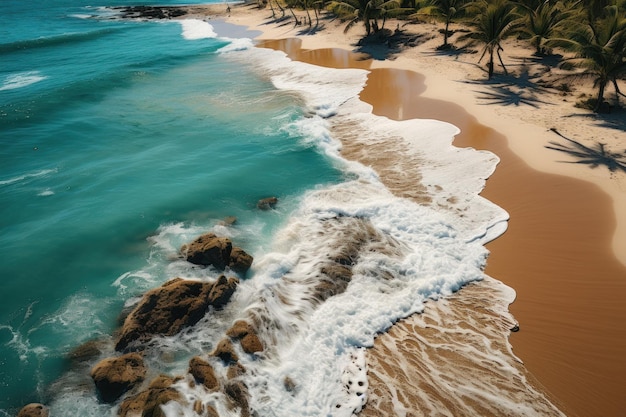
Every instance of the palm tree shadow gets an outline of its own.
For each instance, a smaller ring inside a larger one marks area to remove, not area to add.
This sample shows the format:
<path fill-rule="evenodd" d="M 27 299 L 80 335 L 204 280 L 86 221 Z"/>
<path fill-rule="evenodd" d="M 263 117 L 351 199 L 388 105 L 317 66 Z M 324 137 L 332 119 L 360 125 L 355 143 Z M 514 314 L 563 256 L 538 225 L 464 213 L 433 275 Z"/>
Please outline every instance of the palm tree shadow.
<path fill-rule="evenodd" d="M 325 26 L 324 24 L 317 24 L 315 25 L 301 30 L 297 32 L 298 37 L 299 36 L 310 35 L 314 35 L 319 32 L 323 30 L 324 30 Z"/>
<path fill-rule="evenodd" d="M 549 141 L 550 145 L 545 145 L 546 148 L 566 153 L 571 156 L 578 158 L 578 161 L 559 161 L 566 163 L 576 163 L 588 165 L 594 169 L 601 165 L 605 166 L 612 172 L 620 170 L 626 173 L 626 150 L 621 153 L 611 152 L 605 149 L 605 144 L 597 142 L 593 147 L 588 147 L 578 142 L 568 138 L 563 135 L 554 128 L 550 128 L 551 132 L 552 131 L 568 142 L 568 145 L 553 141 Z"/>
<path fill-rule="evenodd" d="M 430 39 L 426 34 L 411 34 L 399 29 L 392 31 L 384 28 L 383 30 L 364 37 L 359 40 L 355 46 L 354 52 L 368 54 L 373 60 L 381 60 L 392 59 L 405 48 L 414 47 Z"/>
<path fill-rule="evenodd" d="M 533 80 L 538 77 L 529 76 L 528 67 L 523 67 L 521 72 L 516 75 L 498 75 L 486 80 L 468 80 L 463 82 L 487 87 L 488 91 L 475 91 L 481 95 L 477 98 L 484 101 L 484 104 L 495 104 L 505 106 L 513 105 L 518 106 L 523 104 L 536 108 L 541 104 L 551 104 L 542 100 L 537 96 L 550 91 Z"/>
<path fill-rule="evenodd" d="M 589 118 L 594 120 L 596 126 L 617 130 L 622 132 L 626 130 L 626 109 L 619 107 L 621 108 L 613 108 L 610 113 L 604 113 L 600 114 L 596 113 L 574 113 L 566 117 L 574 117 Z"/>
<path fill-rule="evenodd" d="M 533 93 L 528 94 L 524 91 L 514 91 L 510 88 L 505 86 L 494 86 L 489 88 L 492 91 L 478 91 L 476 92 L 482 95 L 477 98 L 480 100 L 484 100 L 483 104 L 494 104 L 504 106 L 514 105 L 518 106 L 522 104 L 532 106 L 530 107 L 538 108 L 539 104 L 550 104 L 537 98 Z"/>

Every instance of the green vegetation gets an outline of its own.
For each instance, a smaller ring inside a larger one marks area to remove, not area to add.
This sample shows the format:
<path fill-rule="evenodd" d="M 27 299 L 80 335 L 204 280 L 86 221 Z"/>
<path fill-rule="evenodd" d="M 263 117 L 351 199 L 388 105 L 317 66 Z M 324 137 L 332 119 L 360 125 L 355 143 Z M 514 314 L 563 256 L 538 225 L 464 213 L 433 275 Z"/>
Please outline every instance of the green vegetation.
<path fill-rule="evenodd" d="M 362 23 L 366 36 L 377 33 L 383 42 L 401 29 L 399 23 L 395 32 L 384 28 L 388 18 L 396 18 L 408 24 L 426 20 L 443 22 L 443 42 L 437 49 L 443 50 L 478 46 L 480 54 L 479 63 L 487 57 L 487 78 L 496 76 L 494 63 L 496 56 L 505 74 L 507 69 L 501 55 L 504 40 L 510 37 L 526 43 L 533 48 L 538 59 L 550 55 L 557 49 L 565 57 L 560 63 L 561 70 L 571 71 L 572 76 L 592 78 L 596 92 L 595 98 L 588 100 L 595 112 L 607 110 L 605 95 L 607 86 L 613 85 L 617 106 L 622 95 L 618 83 L 626 80 L 626 0 L 260 0 L 281 11 L 284 18 L 286 8 L 290 10 L 298 24 L 302 24 L 292 10 L 306 11 L 309 27 L 313 23 L 309 10 L 314 9 L 316 28 L 320 23 L 318 12 L 324 10 L 331 16 L 345 22 L 345 32 Z M 452 37 L 459 31 L 464 33 L 460 36 Z"/>

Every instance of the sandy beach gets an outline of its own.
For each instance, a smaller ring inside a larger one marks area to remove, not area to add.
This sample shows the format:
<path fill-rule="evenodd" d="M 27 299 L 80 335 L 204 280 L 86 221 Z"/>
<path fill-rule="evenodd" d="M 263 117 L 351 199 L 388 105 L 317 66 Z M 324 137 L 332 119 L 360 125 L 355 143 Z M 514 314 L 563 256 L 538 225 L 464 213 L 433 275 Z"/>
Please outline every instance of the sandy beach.
<path fill-rule="evenodd" d="M 515 301 L 508 308 L 514 319 L 498 318 L 497 308 L 475 320 L 493 321 L 492 340 L 500 339 L 504 356 L 508 336 L 522 373 L 568 416 L 618 417 L 626 407 L 623 377 L 626 372 L 626 337 L 624 331 L 626 283 L 626 173 L 610 171 L 605 165 L 594 166 L 576 161 L 571 155 L 545 147 L 555 143 L 572 147 L 559 133 L 594 150 L 602 142 L 610 152 L 624 152 L 626 121 L 625 111 L 599 116 L 573 106 L 580 94 L 592 92 L 591 82 L 570 85 L 569 93 L 537 83 L 540 78 L 557 83 L 560 73 L 532 56 L 532 50 L 520 40 L 509 41 L 502 54 L 511 74 L 498 76 L 489 82 L 476 54 L 437 53 L 435 49 L 441 42 L 437 24 L 401 24 L 403 32 L 420 35 L 414 46 L 386 56 L 384 60 L 363 60 L 364 55 L 353 53 L 364 30 L 357 25 L 344 35 L 341 22 L 324 20 L 322 29 L 308 35 L 305 27 L 295 27 L 290 22 L 272 23 L 271 10 L 260 10 L 254 6 L 235 6 L 227 13 L 222 6 L 197 10 L 199 17 L 217 18 L 261 32 L 259 46 L 283 50 L 294 59 L 335 68 L 358 67 L 371 71 L 360 99 L 373 105 L 373 113 L 393 119 L 430 118 L 450 122 L 462 130 L 453 143 L 457 146 L 489 150 L 502 160 L 481 195 L 507 210 L 511 216 L 507 232 L 487 246 L 491 252 L 486 271 L 488 275 L 516 290 Z M 364 415 L 393 415 L 398 402 L 413 406 L 405 415 L 421 415 L 419 396 L 411 387 L 425 378 L 409 355 L 428 355 L 419 336 L 437 320 L 437 302 L 424 314 L 411 317 L 380 337 L 369 355 L 372 405 L 364 410 Z M 460 290 L 471 300 L 478 301 L 482 294 L 500 290 L 497 284 L 488 280 Z M 451 297 L 448 307 L 462 315 L 479 314 L 478 303 L 458 303 Z M 373 166 L 385 178 L 384 165 L 355 154 L 354 158 Z M 541 392 L 528 394 L 527 401 L 541 401 Z M 385 359 L 398 352 L 406 358 L 396 362 Z M 497 410 L 476 408 L 483 415 L 498 415 Z M 399 184 L 394 193 L 406 193 L 408 186 Z M 510 333 L 506 329 L 518 323 L 520 332 Z M 402 373 L 402 379 L 393 388 L 393 378 Z M 395 400 L 385 399 L 394 389 Z M 396 27 L 396 22 L 388 22 L 387 27 Z M 472 415 L 460 411 L 454 415 Z"/>

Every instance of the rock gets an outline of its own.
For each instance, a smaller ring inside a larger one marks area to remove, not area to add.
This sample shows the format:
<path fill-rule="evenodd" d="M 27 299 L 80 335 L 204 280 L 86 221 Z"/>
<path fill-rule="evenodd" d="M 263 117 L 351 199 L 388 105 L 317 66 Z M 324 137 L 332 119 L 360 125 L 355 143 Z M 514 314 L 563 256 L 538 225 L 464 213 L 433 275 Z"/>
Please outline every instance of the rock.
<path fill-rule="evenodd" d="M 251 331 L 251 325 L 244 320 L 237 320 L 226 332 L 227 336 L 232 337 L 230 338 L 240 339 Z"/>
<path fill-rule="evenodd" d="M 221 225 L 226 226 L 230 226 L 234 225 L 237 221 L 237 217 L 233 216 L 228 216 L 218 223 Z"/>
<path fill-rule="evenodd" d="M 174 17 L 179 17 L 187 14 L 187 11 L 182 8 L 163 6 L 129 6 L 113 8 L 121 11 L 121 17 L 129 19 L 141 18 L 144 19 L 170 19 Z"/>
<path fill-rule="evenodd" d="M 275 208 L 276 205 L 278 201 L 278 197 L 267 197 L 269 198 L 264 198 L 258 201 L 257 204 L 257 208 L 261 210 L 269 210 Z"/>
<path fill-rule="evenodd" d="M 247 253 L 242 249 L 238 247 L 233 247 L 230 257 L 229 262 L 229 267 L 235 272 L 244 275 L 250 268 L 253 262 L 253 257 Z"/>
<path fill-rule="evenodd" d="M 17 417 L 49 417 L 49 411 L 47 407 L 42 404 L 38 403 L 32 403 L 25 406 L 18 412 Z"/>
<path fill-rule="evenodd" d="M 210 354 L 213 356 L 218 357 L 224 362 L 228 364 L 229 363 L 238 362 L 239 358 L 235 351 L 233 346 L 229 339 L 222 339 L 218 344 L 214 351 Z"/>
<path fill-rule="evenodd" d="M 238 320 L 233 325 L 226 333 L 229 337 L 239 340 L 242 348 L 247 353 L 254 353 L 263 351 L 263 345 L 252 326 L 244 320 Z"/>
<path fill-rule="evenodd" d="M 197 400 L 194 404 L 194 411 L 198 416 L 209 417 L 220 417 L 218 412 L 217 411 L 213 406 L 209 405 L 204 406 L 200 400 Z"/>
<path fill-rule="evenodd" d="M 232 249 L 232 243 L 229 238 L 218 237 L 212 233 L 208 233 L 199 237 L 192 242 L 182 246 L 180 252 L 186 260 L 194 264 L 205 266 L 213 266 L 219 270 L 224 270 L 226 266 L 230 264 L 230 257 Z"/>
<path fill-rule="evenodd" d="M 246 372 L 246 368 L 242 365 L 239 363 L 233 363 L 228 367 L 227 374 L 227 379 L 231 380 L 239 377 L 245 374 Z"/>
<path fill-rule="evenodd" d="M 286 376 L 283 381 L 283 385 L 286 391 L 291 392 L 295 392 L 297 387 L 297 385 L 293 379 L 288 376 Z"/>
<path fill-rule="evenodd" d="M 240 344 L 245 353 L 253 354 L 257 352 L 262 352 L 264 349 L 263 344 L 255 333 L 249 333 L 240 340 Z"/>
<path fill-rule="evenodd" d="M 177 278 L 166 283 L 162 286 L 146 293 L 135 309 L 126 318 L 115 347 L 119 351 L 123 351 L 129 348 L 142 349 L 141 345 L 156 335 L 170 336 L 180 332 L 183 328 L 195 325 L 199 320 L 203 318 L 210 305 L 217 309 L 221 308 L 227 303 L 234 292 L 239 281 L 235 278 L 228 279 L 221 275 L 215 283 L 210 283 Z"/>
<path fill-rule="evenodd" d="M 230 381 L 224 386 L 224 391 L 228 398 L 230 403 L 231 407 L 241 409 L 241 414 L 240 412 L 241 417 L 250 417 L 249 402 L 249 395 L 248 390 L 245 384 L 241 381 Z"/>
<path fill-rule="evenodd" d="M 101 361 L 94 366 L 91 371 L 91 375 L 101 400 L 107 403 L 111 403 L 117 400 L 123 394 L 144 380 L 146 372 L 142 356 L 137 353 L 130 353 L 116 358 L 108 358 Z"/>
<path fill-rule="evenodd" d="M 103 341 L 95 340 L 90 340 L 78 346 L 68 353 L 68 358 L 75 363 L 79 363 L 86 362 L 90 360 L 94 359 L 100 355 L 103 351 Z"/>
<path fill-rule="evenodd" d="M 227 279 L 224 275 L 221 275 L 213 286 L 209 294 L 209 301 L 212 306 L 217 309 L 221 309 L 229 301 L 233 294 L 239 282 L 237 278 L 232 277 Z"/>
<path fill-rule="evenodd" d="M 161 406 L 171 401 L 175 401 L 185 403 L 182 395 L 171 385 L 179 379 L 176 379 L 163 375 L 156 378 L 152 381 L 147 389 L 133 396 L 126 398 L 120 405 L 118 412 L 119 417 L 133 417 L 137 416 L 146 417 L 166 417 Z"/>
<path fill-rule="evenodd" d="M 234 271 L 241 274 L 245 274 L 251 266 L 254 258 L 239 247 L 233 247 L 232 243 L 229 238 L 219 237 L 212 233 L 207 233 L 197 238 L 192 242 L 181 247 L 180 252 L 184 259 L 194 264 L 204 266 L 212 266 L 220 271 L 225 269 L 227 265 Z"/>
<path fill-rule="evenodd" d="M 196 356 L 191 359 L 189 363 L 189 368 L 188 372 L 192 375 L 197 382 L 204 385 L 209 391 L 217 391 L 220 385 L 214 370 L 212 366 L 206 361 Z"/>

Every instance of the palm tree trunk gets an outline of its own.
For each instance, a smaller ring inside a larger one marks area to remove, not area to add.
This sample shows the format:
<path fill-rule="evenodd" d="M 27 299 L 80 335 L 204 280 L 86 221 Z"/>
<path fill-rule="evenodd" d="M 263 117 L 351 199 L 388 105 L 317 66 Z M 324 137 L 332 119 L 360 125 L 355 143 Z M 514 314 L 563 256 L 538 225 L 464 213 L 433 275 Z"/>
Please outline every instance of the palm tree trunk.
<path fill-rule="evenodd" d="M 488 79 L 491 79 L 494 73 L 494 63 L 493 50 L 490 50 L 490 58 L 488 64 Z"/>
<path fill-rule="evenodd" d="M 508 75 L 508 72 L 504 64 L 500 54 L 500 51 L 504 49 L 499 45 L 498 44 L 497 55 L 498 57 L 505 74 L 506 75 Z"/>
<path fill-rule="evenodd" d="M 606 83 L 607 82 L 603 80 L 599 82 L 599 87 L 596 105 L 595 104 L 594 112 L 598 113 L 601 109 L 604 102 L 604 94 Z"/>
<path fill-rule="evenodd" d="M 446 21 L 444 33 L 444 39 L 443 48 L 447 48 L 448 44 L 448 34 L 450 19 L 449 15 L 446 19 Z"/>

